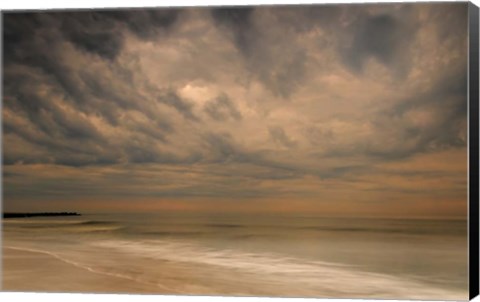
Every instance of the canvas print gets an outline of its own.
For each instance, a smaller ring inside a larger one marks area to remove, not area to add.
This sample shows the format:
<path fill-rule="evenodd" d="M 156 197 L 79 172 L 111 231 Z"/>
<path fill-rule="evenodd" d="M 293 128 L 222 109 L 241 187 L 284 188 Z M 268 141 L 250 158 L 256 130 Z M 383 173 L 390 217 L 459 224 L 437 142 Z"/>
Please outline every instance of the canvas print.
<path fill-rule="evenodd" d="M 2 146 L 3 150 L 2 291 L 340 298 L 468 300 L 468 136 L 468 2 L 450 3 L 418 3 L 111 9 L 3 12 L 3 44 Z"/>

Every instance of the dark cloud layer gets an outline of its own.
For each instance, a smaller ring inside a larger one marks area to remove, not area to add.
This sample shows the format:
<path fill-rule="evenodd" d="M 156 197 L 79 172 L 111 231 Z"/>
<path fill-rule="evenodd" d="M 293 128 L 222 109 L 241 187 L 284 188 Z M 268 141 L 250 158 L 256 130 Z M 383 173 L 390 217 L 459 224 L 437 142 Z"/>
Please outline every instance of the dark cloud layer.
<path fill-rule="evenodd" d="M 87 66 L 83 69 L 77 69 L 62 58 L 72 44 L 78 51 L 90 55 L 99 56 L 95 60 L 106 60 L 107 66 L 120 52 L 123 46 L 125 28 L 143 39 L 152 38 L 157 32 L 161 34 L 174 24 L 179 12 L 175 10 L 162 10 L 158 11 L 140 10 L 131 12 L 111 12 L 107 11 L 93 12 L 13 13 L 5 15 L 4 28 L 5 106 L 19 116 L 25 117 L 35 131 L 28 130 L 11 123 L 10 119 L 4 118 L 4 130 L 6 134 L 16 135 L 25 141 L 47 149 L 48 154 L 41 158 L 21 158 L 14 152 L 5 153 L 5 163 L 24 162 L 50 162 L 69 165 L 82 165 L 112 163 L 121 161 L 122 154 L 115 151 L 117 145 L 99 131 L 84 114 L 97 115 L 114 125 L 121 123 L 119 118 L 124 110 L 134 110 L 143 112 L 153 120 L 154 128 L 137 125 L 132 125 L 132 130 L 163 141 L 167 133 L 173 130 L 171 125 L 160 116 L 151 111 L 148 103 L 159 101 L 176 109 L 185 117 L 194 119 L 188 104 L 182 100 L 172 91 L 158 91 L 158 100 L 147 101 L 131 87 L 113 87 L 107 74 L 96 73 Z M 126 77 L 124 85 L 130 84 L 130 71 L 114 65 L 109 71 L 120 77 Z M 69 114 L 62 109 L 58 97 L 70 104 L 79 115 Z M 131 148 L 125 148 L 126 153 L 133 152 L 128 157 L 136 160 L 138 151 Z M 41 88 L 48 88 L 49 94 L 40 93 Z M 159 157 L 150 155 L 151 160 Z M 141 148 L 148 148 L 147 144 Z"/>
<path fill-rule="evenodd" d="M 275 10 L 273 24 L 266 25 L 259 22 L 264 18 L 270 17 L 270 9 L 254 8 L 247 8 L 221 8 L 212 10 L 212 15 L 216 23 L 222 28 L 224 28 L 233 35 L 233 40 L 240 53 L 243 55 L 252 74 L 266 85 L 272 92 L 281 97 L 288 98 L 293 92 L 304 74 L 305 68 L 305 51 L 293 45 L 294 35 L 297 34 L 294 23 L 286 25 L 292 27 L 293 31 L 289 32 L 281 31 L 270 31 L 270 25 L 280 30 L 282 12 L 289 9 L 279 8 L 278 17 Z"/>
<path fill-rule="evenodd" d="M 36 184 L 39 179 L 23 170 L 24 166 L 45 165 L 47 170 L 67 169 L 83 188 L 91 181 L 75 173 L 88 170 L 96 177 L 113 169 L 122 179 L 112 179 L 111 186 L 120 189 L 127 186 L 124 174 L 142 166 L 142 176 L 131 182 L 151 196 L 235 196 L 269 198 L 280 192 L 313 198 L 338 186 L 366 191 L 389 188 L 397 192 L 414 192 L 395 183 L 378 185 L 387 166 L 414 162 L 420 158 L 430 158 L 440 167 L 444 158 L 457 159 L 466 147 L 467 4 L 462 3 L 442 4 L 396 4 L 206 8 L 99 11 L 8 13 L 3 15 L 3 118 L 5 178 L 13 184 L 23 175 Z M 451 167 L 423 171 L 410 168 L 397 175 L 432 175 L 448 178 L 454 193 L 462 181 Z M 12 185 L 7 194 L 13 197 L 20 187 Z M 337 180 L 340 184 L 324 183 Z"/>
<path fill-rule="evenodd" d="M 148 10 L 140 9 L 141 10 L 117 11 L 96 11 L 37 13 L 10 13 L 5 15 L 4 28 L 5 58 L 7 63 L 22 57 L 26 50 L 31 48 L 24 48 L 30 43 L 40 43 L 41 39 L 53 42 L 60 38 L 53 33 L 58 28 L 63 37 L 81 49 L 90 53 L 96 54 L 106 59 L 114 59 L 121 49 L 123 44 L 122 31 L 126 28 L 139 37 L 147 39 L 168 31 L 174 24 L 178 17 L 180 11 L 175 9 Z M 34 48 L 36 53 L 42 49 Z M 27 55 L 35 55 L 33 52 Z"/>
<path fill-rule="evenodd" d="M 405 52 L 409 50 L 411 44 L 413 39 L 413 30 L 408 27 L 412 24 L 402 24 L 403 20 L 399 20 L 392 15 L 384 14 L 379 15 L 365 16 L 351 25 L 354 36 L 350 47 L 347 48 L 345 55 L 345 60 L 348 65 L 356 71 L 360 71 L 363 67 L 364 61 L 371 57 L 375 58 L 382 63 L 388 65 L 397 62 Z"/>
<path fill-rule="evenodd" d="M 252 18 L 255 8 L 251 7 L 234 7 L 232 8 L 216 8 L 211 11 L 212 16 L 218 24 L 227 26 L 233 33 L 236 46 L 244 53 L 248 56 L 253 50 L 252 48 L 256 38 L 256 34 Z"/>
<path fill-rule="evenodd" d="M 55 146 L 54 140 L 90 141 L 92 145 L 109 147 L 107 140 L 86 117 L 67 117 L 50 95 L 37 93 L 46 83 L 77 110 L 89 114 L 98 114 L 113 125 L 118 124 L 121 110 L 132 110 L 141 112 L 153 120 L 159 117 L 152 109 L 152 103 L 158 102 L 171 107 L 191 121 L 200 121 L 193 111 L 193 105 L 179 96 L 174 90 L 149 86 L 156 100 L 148 100 L 129 87 L 112 87 L 107 77 L 85 69 L 74 69 L 60 59 L 68 41 L 80 51 L 96 55 L 107 61 L 114 60 L 122 50 L 125 29 L 144 39 L 153 38 L 172 27 L 178 18 L 179 10 L 159 10 L 35 13 L 6 14 L 4 28 L 5 54 L 5 85 L 6 107 L 27 118 L 50 142 L 44 141 L 5 121 L 5 132 L 16 133 L 25 140 Z M 257 71 L 260 80 L 282 96 L 290 95 L 293 85 L 298 85 L 303 73 L 305 57 L 304 50 L 287 50 L 275 57 L 267 58 L 278 45 L 263 45 L 264 28 L 259 26 L 256 15 L 262 16 L 276 12 L 275 8 L 262 9 L 248 8 L 220 8 L 211 10 L 211 15 L 220 29 L 225 27 L 233 32 L 235 44 Z M 346 64 L 355 70 L 361 70 L 366 58 L 373 57 L 385 65 L 394 64 L 408 49 L 414 34 L 409 21 L 387 13 L 359 13 L 354 9 L 353 21 L 346 30 L 352 32 L 351 45 L 346 48 L 344 54 Z M 382 116 L 386 120 L 397 120 L 409 106 L 420 106 L 424 100 L 445 99 L 447 103 L 438 103 L 435 107 L 441 111 L 443 121 L 432 130 L 404 128 L 403 135 L 423 135 L 432 139 L 421 138 L 415 148 L 422 151 L 438 133 L 426 135 L 428 131 L 441 131 L 440 145 L 459 145 L 459 139 L 453 134 L 446 138 L 447 122 L 459 124 L 458 119 L 464 118 L 465 108 L 462 104 L 466 79 L 455 74 L 453 78 L 446 78 L 447 86 L 440 82 L 428 93 L 390 109 L 392 117 Z M 286 37 L 290 28 L 296 34 L 322 25 L 325 18 L 333 22 L 331 14 L 323 14 L 328 11 L 339 12 L 348 10 L 348 6 L 309 9 L 279 8 L 274 20 L 290 21 L 295 16 L 295 23 L 286 22 Z M 224 94 L 206 105 L 205 111 L 213 120 L 222 121 L 231 118 L 239 121 L 242 116 L 228 96 Z M 145 125 L 137 125 L 132 129 L 164 141 L 173 128 L 167 120 L 160 117 L 155 123 L 156 127 L 147 129 Z M 286 146 L 294 145 L 281 128 L 269 128 L 274 140 Z M 456 37 L 462 27 L 455 21 L 458 31 L 449 33 L 442 27 L 439 34 L 444 38 Z M 133 72 L 111 67 L 111 72 Z M 459 91 L 444 91 L 453 84 Z M 272 69 L 281 68 L 273 75 L 265 73 Z M 297 16 L 306 16 L 305 22 L 300 22 Z M 153 160 L 156 156 L 143 156 Z M 461 69 L 459 75 L 465 74 L 465 70 Z M 293 52 L 294 56 L 283 60 Z M 301 54 L 296 59 L 295 52 Z M 383 129 L 389 125 L 379 125 Z"/>

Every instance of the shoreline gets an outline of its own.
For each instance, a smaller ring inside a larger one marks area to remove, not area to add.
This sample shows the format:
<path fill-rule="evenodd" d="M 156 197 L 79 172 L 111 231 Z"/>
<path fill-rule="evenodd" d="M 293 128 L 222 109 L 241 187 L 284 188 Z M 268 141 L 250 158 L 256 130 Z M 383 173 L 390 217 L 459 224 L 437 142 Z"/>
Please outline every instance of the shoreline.
<path fill-rule="evenodd" d="M 98 233 L 90 229 L 74 237 L 71 228 L 58 227 L 47 219 L 47 228 L 32 232 L 37 226 L 30 227 L 29 221 L 22 219 L 21 223 L 7 224 L 3 237 L 4 291 L 91 293 L 144 294 L 165 295 L 204 295 L 269 297 L 336 298 L 348 298 L 354 292 L 364 298 L 380 298 L 429 299 L 438 297 L 464 300 L 464 289 L 426 281 L 422 278 L 411 278 L 407 275 L 391 274 L 348 265 L 344 268 L 332 267 L 328 258 L 312 259 L 306 262 L 280 258 L 273 253 L 264 262 L 262 249 L 251 255 L 242 251 L 226 249 L 222 246 L 214 249 L 188 242 L 183 245 L 176 241 L 180 236 L 168 239 L 145 237 L 135 238 L 116 236 L 121 234 Z M 333 283 L 350 282 L 354 279 L 363 281 L 347 290 L 335 287 Z M 94 223 L 112 220 L 102 217 L 95 217 Z M 67 226 L 70 219 L 61 219 L 61 226 Z M 322 278 L 312 270 L 331 277 L 327 280 Z M 436 242 L 429 243 L 427 252 L 436 246 Z M 297 276 L 298 280 L 292 283 L 290 279 Z M 385 283 L 383 287 L 374 284 Z M 279 265 L 278 269 L 269 270 Z"/>
<path fill-rule="evenodd" d="M 136 294 L 160 294 L 167 291 L 162 289 L 159 285 L 151 284 L 146 284 L 132 278 L 111 273 L 99 271 L 68 260 L 49 252 L 25 248 L 10 246 L 2 246 L 3 269 L 1 291 L 8 291 L 31 292 L 70 293 L 74 292 L 81 293 L 113 293 Z M 37 265 L 40 261 L 41 265 Z"/>

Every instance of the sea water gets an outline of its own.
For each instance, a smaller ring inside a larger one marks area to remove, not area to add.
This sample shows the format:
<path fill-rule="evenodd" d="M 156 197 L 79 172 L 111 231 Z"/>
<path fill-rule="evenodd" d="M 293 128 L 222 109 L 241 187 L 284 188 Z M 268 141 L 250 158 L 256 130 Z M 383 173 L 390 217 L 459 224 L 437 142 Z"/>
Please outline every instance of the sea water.
<path fill-rule="evenodd" d="M 186 213 L 123 214 L 87 214 L 69 217 L 38 217 L 3 220 L 3 247 L 8 248 L 43 253 L 74 266 L 113 278 L 121 278 L 142 284 L 150 289 L 145 293 L 209 295 L 339 298 L 423 299 L 464 300 L 468 297 L 467 222 L 463 220 L 332 218 L 301 215 L 273 215 Z M 106 292 L 116 290 L 105 288 Z"/>

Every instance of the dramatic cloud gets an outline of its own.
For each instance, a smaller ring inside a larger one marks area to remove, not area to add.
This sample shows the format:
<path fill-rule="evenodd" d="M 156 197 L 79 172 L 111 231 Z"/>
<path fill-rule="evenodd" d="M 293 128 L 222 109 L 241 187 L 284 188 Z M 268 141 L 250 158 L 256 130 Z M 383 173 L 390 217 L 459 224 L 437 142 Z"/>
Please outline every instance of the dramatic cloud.
<path fill-rule="evenodd" d="M 168 209 L 258 211 L 303 211 L 339 215 L 460 216 L 466 214 L 467 105 L 467 5 L 463 3 L 395 4 L 156 9 L 7 13 L 3 17 L 3 128 L 5 209 L 58 209 Z"/>

